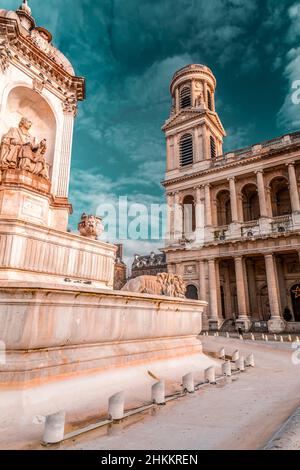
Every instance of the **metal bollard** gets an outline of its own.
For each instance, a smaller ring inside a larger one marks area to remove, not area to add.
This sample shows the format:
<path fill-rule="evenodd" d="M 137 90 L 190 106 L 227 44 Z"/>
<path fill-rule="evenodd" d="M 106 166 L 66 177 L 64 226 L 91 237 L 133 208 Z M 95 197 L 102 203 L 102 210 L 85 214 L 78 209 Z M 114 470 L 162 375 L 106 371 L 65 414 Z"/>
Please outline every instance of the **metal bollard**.
<path fill-rule="evenodd" d="M 244 339 L 243 335 L 239 335 L 239 339 L 241 340 L 245 340 Z"/>
<path fill-rule="evenodd" d="M 244 357 L 240 357 L 235 363 L 236 364 L 236 368 L 241 372 L 244 372 L 245 370 L 245 362 Z"/>
<path fill-rule="evenodd" d="M 246 357 L 245 362 L 246 367 L 254 367 L 255 365 L 254 356 L 252 352 L 251 354 L 250 354 Z"/>
<path fill-rule="evenodd" d="M 266 334 L 265 339 L 265 341 L 268 342 L 269 340 L 268 336 Z"/>
<path fill-rule="evenodd" d="M 215 367 L 212 366 L 212 367 L 207 368 L 205 371 L 205 381 L 211 384 L 215 384 L 216 383 L 215 372 Z"/>
<path fill-rule="evenodd" d="M 283 336 L 280 336 L 280 342 L 284 342 Z"/>
<path fill-rule="evenodd" d="M 232 361 L 234 362 L 238 360 L 240 356 L 239 350 L 237 350 L 233 352 L 232 357 Z"/>
<path fill-rule="evenodd" d="M 219 352 L 219 359 L 224 359 L 225 357 L 225 348 L 221 348 Z"/>
<path fill-rule="evenodd" d="M 265 338 L 265 335 L 263 333 L 262 335 L 262 340 L 266 339 Z"/>
<path fill-rule="evenodd" d="M 229 361 L 227 361 L 222 364 L 222 374 L 228 377 L 230 377 L 232 375 L 231 362 Z"/>
<path fill-rule="evenodd" d="M 194 393 L 195 389 L 194 382 L 193 374 L 191 373 L 187 373 L 189 374 L 184 375 L 182 379 L 182 383 L 183 391 L 186 392 L 190 393 Z"/>
<path fill-rule="evenodd" d="M 226 337 L 229 338 L 230 338 L 230 336 L 229 332 L 226 332 Z"/>
<path fill-rule="evenodd" d="M 288 336 L 288 341 L 291 342 L 292 342 L 292 338 L 290 334 Z"/>
<path fill-rule="evenodd" d="M 278 335 L 274 334 L 274 340 L 277 341 L 277 336 Z"/>
<path fill-rule="evenodd" d="M 114 421 L 118 421 L 124 418 L 124 409 L 125 399 L 124 392 L 119 392 L 109 398 L 108 409 L 108 413 L 109 419 L 111 419 Z"/>
<path fill-rule="evenodd" d="M 55 444 L 60 442 L 63 440 L 64 436 L 65 421 L 66 413 L 64 412 L 60 412 L 53 414 L 46 417 L 44 432 L 43 439 L 43 443 L 48 444 Z"/>
<path fill-rule="evenodd" d="M 299 337 L 297 335 L 296 340 L 296 342 L 299 343 L 300 341 Z"/>
<path fill-rule="evenodd" d="M 255 341 L 255 337 L 253 333 L 251 333 L 251 340 L 254 341 Z"/>
<path fill-rule="evenodd" d="M 158 405 L 165 405 L 165 383 L 162 381 L 155 383 L 152 387 L 152 402 Z"/>

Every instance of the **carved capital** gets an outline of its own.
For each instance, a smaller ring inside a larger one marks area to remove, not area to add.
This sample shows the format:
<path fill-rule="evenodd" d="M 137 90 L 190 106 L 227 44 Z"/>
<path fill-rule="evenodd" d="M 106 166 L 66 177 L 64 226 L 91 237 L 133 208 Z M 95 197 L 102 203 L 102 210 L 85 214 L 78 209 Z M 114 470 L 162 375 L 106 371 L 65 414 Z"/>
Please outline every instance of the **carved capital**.
<path fill-rule="evenodd" d="M 76 117 L 77 113 L 77 101 L 75 95 L 71 94 L 66 97 L 62 104 L 62 106 L 64 114 L 70 114 Z"/>
<path fill-rule="evenodd" d="M 0 41 L 0 71 L 3 73 L 5 73 L 9 67 L 10 63 L 9 62 L 10 54 L 8 46 L 9 43 L 8 42 L 5 38 L 4 40 Z"/>

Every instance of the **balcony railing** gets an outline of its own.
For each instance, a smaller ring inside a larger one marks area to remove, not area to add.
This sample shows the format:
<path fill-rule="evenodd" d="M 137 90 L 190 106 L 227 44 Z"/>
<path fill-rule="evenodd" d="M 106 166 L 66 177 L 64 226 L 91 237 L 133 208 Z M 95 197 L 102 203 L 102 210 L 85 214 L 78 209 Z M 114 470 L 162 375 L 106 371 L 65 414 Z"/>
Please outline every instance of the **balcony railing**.
<path fill-rule="evenodd" d="M 293 230 L 293 222 L 292 215 L 285 215 L 271 218 L 269 224 L 269 229 L 264 226 L 263 233 L 262 231 L 259 220 L 250 221 L 246 222 L 242 222 L 240 226 L 241 234 L 241 238 L 252 238 L 261 236 L 262 234 L 265 235 L 269 233 L 282 233 L 289 232 Z M 214 240 L 223 242 L 231 238 L 231 233 L 230 226 L 221 226 L 219 227 L 215 227 L 213 234 L 214 236 Z M 236 237 L 236 233 L 232 236 Z"/>
<path fill-rule="evenodd" d="M 273 220 L 271 224 L 272 228 L 272 232 L 281 233 L 287 232 L 291 230 L 292 230 L 293 225 L 292 223 L 292 219 L 291 215 L 284 215 L 286 216 L 281 216 L 273 218 Z"/>
<path fill-rule="evenodd" d="M 211 161 L 211 167 L 213 168 L 225 165 L 232 162 L 242 160 L 251 157 L 256 157 L 258 153 L 263 152 L 279 149 L 287 146 L 293 143 L 300 143 L 300 132 L 296 132 L 288 135 L 283 136 L 271 140 L 265 141 L 259 144 L 251 146 L 221 155 Z"/>

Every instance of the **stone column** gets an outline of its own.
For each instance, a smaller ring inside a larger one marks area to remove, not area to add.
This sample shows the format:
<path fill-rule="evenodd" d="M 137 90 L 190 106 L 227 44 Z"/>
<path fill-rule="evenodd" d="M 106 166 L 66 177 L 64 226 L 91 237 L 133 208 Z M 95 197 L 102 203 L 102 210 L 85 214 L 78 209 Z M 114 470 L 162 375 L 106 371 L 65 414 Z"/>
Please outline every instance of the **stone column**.
<path fill-rule="evenodd" d="M 193 79 L 191 82 L 191 99 L 192 107 L 195 107 L 195 82 Z"/>
<path fill-rule="evenodd" d="M 166 139 L 166 156 L 167 162 L 166 167 L 167 171 L 169 171 L 174 168 L 172 168 L 170 145 L 170 139 L 168 136 Z"/>
<path fill-rule="evenodd" d="M 247 332 L 249 328 L 251 324 L 248 316 L 247 303 L 247 296 L 246 287 L 245 272 L 243 264 L 243 257 L 236 257 L 235 260 L 236 283 L 237 289 L 237 296 L 239 313 L 239 317 L 236 324 L 241 325 Z"/>
<path fill-rule="evenodd" d="M 182 239 L 183 233 L 183 210 L 182 205 L 180 202 L 180 193 L 178 190 L 175 194 L 174 223 L 174 237 L 177 241 Z"/>
<path fill-rule="evenodd" d="M 210 152 L 208 148 L 208 142 L 207 129 L 205 125 L 203 125 L 202 128 L 202 136 L 203 154 L 203 160 L 210 160 Z"/>
<path fill-rule="evenodd" d="M 195 211 L 196 215 L 196 243 L 198 244 L 202 244 L 204 243 L 204 239 L 205 217 L 204 211 L 205 201 L 203 191 L 203 187 L 195 187 L 196 197 L 195 199 L 196 203 Z"/>
<path fill-rule="evenodd" d="M 276 269 L 276 265 L 273 254 L 265 255 L 265 259 L 269 299 L 271 318 L 268 323 L 270 332 L 278 333 L 284 330 L 285 324 L 281 317 L 280 313 L 280 309 L 279 290 Z"/>
<path fill-rule="evenodd" d="M 238 223 L 238 213 L 237 198 L 235 181 L 235 177 L 231 177 L 230 179 L 229 177 L 230 195 L 231 203 L 232 221 L 236 223 L 237 221 Z"/>
<path fill-rule="evenodd" d="M 246 265 L 248 280 L 249 297 L 250 305 L 250 310 L 254 321 L 259 319 L 258 311 L 257 290 L 255 274 L 254 262 L 253 259 L 249 258 L 246 261 Z"/>
<path fill-rule="evenodd" d="M 215 259 L 210 259 L 208 262 L 209 284 L 209 304 L 210 312 L 209 319 L 210 329 L 214 330 L 219 328 L 219 317 L 218 302 L 217 289 L 219 289 L 219 286 L 217 286 L 216 265 Z"/>
<path fill-rule="evenodd" d="M 173 193 L 168 193 L 167 196 L 167 212 L 166 217 L 167 215 L 166 228 L 166 242 L 169 243 L 174 239 L 174 197 Z"/>
<path fill-rule="evenodd" d="M 288 166 L 289 183 L 290 187 L 290 196 L 291 200 L 292 212 L 300 213 L 300 205 L 298 187 L 295 169 L 294 163 L 289 163 Z"/>
<path fill-rule="evenodd" d="M 200 260 L 199 263 L 199 296 L 200 300 L 205 301 L 207 301 L 207 281 L 206 277 L 207 269 L 207 261 L 205 260 Z M 203 324 L 202 329 L 204 330 L 208 330 L 209 328 L 208 313 L 208 309 L 209 308 L 205 307 L 203 313 Z"/>
<path fill-rule="evenodd" d="M 179 88 L 177 87 L 175 91 L 175 105 L 176 113 L 178 113 L 180 109 L 180 104 L 179 99 L 180 101 L 179 94 Z"/>
<path fill-rule="evenodd" d="M 263 217 L 268 217 L 268 213 L 267 206 L 265 188 L 264 179 L 262 170 L 260 170 L 256 172 L 259 198 L 260 210 L 260 216 Z"/>
<path fill-rule="evenodd" d="M 212 214 L 211 201 L 210 184 L 206 184 L 204 188 L 205 194 L 205 226 L 207 227 L 211 227 L 212 225 Z"/>
<path fill-rule="evenodd" d="M 69 183 L 70 174 L 71 158 L 73 135 L 74 115 L 74 111 L 65 109 L 64 115 L 63 132 L 62 137 L 61 156 L 60 163 L 58 180 L 57 191 L 56 195 L 59 197 L 66 198 L 68 197 Z"/>

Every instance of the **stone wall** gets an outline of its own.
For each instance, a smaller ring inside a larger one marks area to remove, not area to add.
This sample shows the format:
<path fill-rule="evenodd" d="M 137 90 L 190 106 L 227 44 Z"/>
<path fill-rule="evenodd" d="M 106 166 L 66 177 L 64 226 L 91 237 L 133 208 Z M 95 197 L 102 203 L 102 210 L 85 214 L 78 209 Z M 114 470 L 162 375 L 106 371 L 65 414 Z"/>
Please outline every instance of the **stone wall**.
<path fill-rule="evenodd" d="M 201 331 L 204 302 L 140 294 L 133 294 L 82 287 L 71 287 L 59 288 L 53 285 L 7 282 L 0 286 L 0 322 L 1 340 L 6 346 L 6 362 L 0 365 L 0 384 L 7 386 L 32 382 L 42 383 L 50 379 L 102 370 L 132 365 L 140 363 L 202 353 L 201 342 L 196 338 Z"/>

